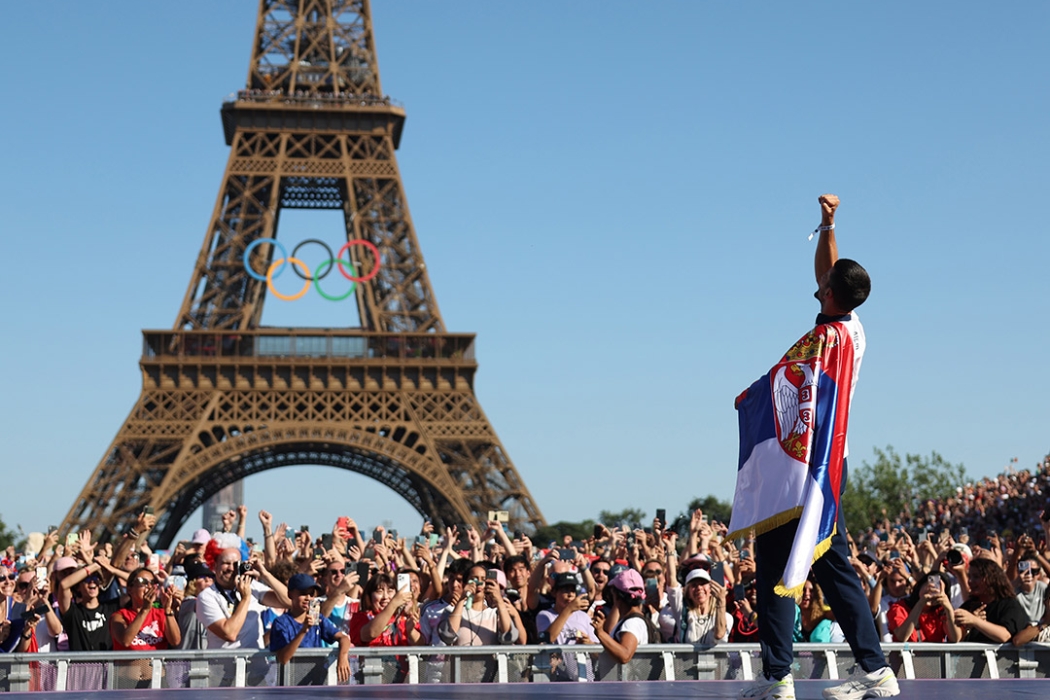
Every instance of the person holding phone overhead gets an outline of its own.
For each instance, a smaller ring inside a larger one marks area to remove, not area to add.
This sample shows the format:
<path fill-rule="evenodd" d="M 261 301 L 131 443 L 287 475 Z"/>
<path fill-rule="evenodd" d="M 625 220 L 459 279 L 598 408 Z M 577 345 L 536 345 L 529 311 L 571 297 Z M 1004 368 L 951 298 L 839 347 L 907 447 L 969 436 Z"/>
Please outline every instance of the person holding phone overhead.
<path fill-rule="evenodd" d="M 729 540 L 756 531 L 758 625 L 762 651 L 762 674 L 740 694 L 743 699 L 794 700 L 792 633 L 798 601 L 810 570 L 822 586 L 860 669 L 847 682 L 822 691 L 827 700 L 859 700 L 863 698 L 899 695 L 897 679 L 886 662 L 864 592 L 851 565 L 844 514 L 839 502 L 847 482 L 847 431 L 852 400 L 866 344 L 864 329 L 854 310 L 867 300 L 872 285 L 867 271 L 855 261 L 839 257 L 835 233 L 835 215 L 840 203 L 838 196 L 826 193 L 818 198 L 822 218 L 813 262 L 820 310 L 812 329 L 806 332 L 771 369 L 736 398 L 740 440 L 740 453 Z"/>

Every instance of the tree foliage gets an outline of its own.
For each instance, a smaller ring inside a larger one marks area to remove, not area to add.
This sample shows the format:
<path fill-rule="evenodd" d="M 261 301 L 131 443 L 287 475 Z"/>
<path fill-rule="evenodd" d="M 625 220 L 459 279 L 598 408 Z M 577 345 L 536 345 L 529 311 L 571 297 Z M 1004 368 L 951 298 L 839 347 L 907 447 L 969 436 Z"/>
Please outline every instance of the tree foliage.
<path fill-rule="evenodd" d="M 716 520 L 728 524 L 730 520 L 732 511 L 732 505 L 730 502 L 721 500 L 713 495 L 709 495 L 703 498 L 694 498 L 688 505 L 683 515 L 687 521 L 695 510 L 699 509 L 712 520 Z"/>
<path fill-rule="evenodd" d="M 884 450 L 875 447 L 875 461 L 871 464 L 865 461 L 860 469 L 849 471 L 847 489 L 842 499 L 848 530 L 861 531 L 886 517 L 892 520 L 904 511 L 915 512 L 918 504 L 927 499 L 945 499 L 966 481 L 964 464 L 951 464 L 935 451 L 928 457 L 908 453 L 903 459 L 890 445 Z"/>
<path fill-rule="evenodd" d="M 560 521 L 537 529 L 536 533 L 532 540 L 535 545 L 542 548 L 547 547 L 552 540 L 561 546 L 563 537 L 568 535 L 574 540 L 584 540 L 593 535 L 595 521 L 587 519 L 581 522 Z"/>
<path fill-rule="evenodd" d="M 646 521 L 646 512 L 638 508 L 626 508 L 618 512 L 602 510 L 598 516 L 598 521 L 610 528 L 616 526 L 621 522 L 631 527 L 644 527 L 652 524 Z"/>
<path fill-rule="evenodd" d="M 24 547 L 25 538 L 20 528 L 16 530 L 9 529 L 5 522 L 0 517 L 0 550 L 6 549 L 9 546 L 13 545 L 19 549 Z"/>

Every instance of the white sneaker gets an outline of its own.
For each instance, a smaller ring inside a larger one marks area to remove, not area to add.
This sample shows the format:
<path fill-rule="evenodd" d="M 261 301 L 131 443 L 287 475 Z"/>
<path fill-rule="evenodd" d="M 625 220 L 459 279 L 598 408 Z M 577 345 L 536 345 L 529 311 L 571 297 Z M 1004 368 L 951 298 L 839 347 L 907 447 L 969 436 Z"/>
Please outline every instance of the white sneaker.
<path fill-rule="evenodd" d="M 855 674 L 846 682 L 840 685 L 825 689 L 822 696 L 827 700 L 860 700 L 870 698 L 890 697 L 899 695 L 900 691 L 897 680 L 892 670 L 888 666 L 867 674 L 862 671 Z"/>
<path fill-rule="evenodd" d="M 739 696 L 742 700 L 795 700 L 793 677 L 790 674 L 779 680 L 767 679 L 763 674 L 750 686 L 742 691 Z"/>

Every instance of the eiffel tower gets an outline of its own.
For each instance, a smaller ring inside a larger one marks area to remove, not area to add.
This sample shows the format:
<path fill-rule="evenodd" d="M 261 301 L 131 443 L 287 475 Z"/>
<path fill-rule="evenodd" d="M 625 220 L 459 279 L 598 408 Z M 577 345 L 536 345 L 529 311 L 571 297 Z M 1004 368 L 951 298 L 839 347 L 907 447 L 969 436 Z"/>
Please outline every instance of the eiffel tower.
<path fill-rule="evenodd" d="M 142 394 L 64 521 L 62 531 L 89 528 L 106 542 L 147 505 L 159 516 L 152 538 L 154 546 L 167 547 L 190 515 L 218 490 L 252 474 L 279 467 L 305 464 L 334 466 L 363 474 L 390 487 L 437 524 L 482 523 L 490 510 L 507 510 L 511 528 L 542 526 L 544 520 L 474 395 L 474 335 L 446 332 L 408 210 L 395 157 L 406 115 L 381 90 L 369 0 L 261 0 L 246 88 L 221 106 L 222 123 L 230 155 L 211 219 L 173 330 L 143 330 Z M 352 288 L 362 328 L 267 328 L 259 326 L 267 291 L 280 295 L 272 281 L 280 272 L 325 296 L 322 286 Z M 342 210 L 346 246 L 312 272 L 296 262 L 296 250 L 277 241 L 279 215 L 284 208 Z"/>

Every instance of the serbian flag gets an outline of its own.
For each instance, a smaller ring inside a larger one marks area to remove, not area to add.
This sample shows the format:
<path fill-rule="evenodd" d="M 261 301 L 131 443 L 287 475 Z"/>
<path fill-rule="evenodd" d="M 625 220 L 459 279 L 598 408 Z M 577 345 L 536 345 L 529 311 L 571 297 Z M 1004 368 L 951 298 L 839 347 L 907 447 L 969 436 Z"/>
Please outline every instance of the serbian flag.
<path fill-rule="evenodd" d="M 795 519 L 801 520 L 783 576 L 776 588 L 777 595 L 799 598 L 812 564 L 828 550 L 835 529 L 839 509 L 854 364 L 854 345 L 846 325 L 835 322 L 817 326 L 790 349 L 780 362 L 736 398 L 740 441 L 738 472 L 731 522 L 727 539 L 744 536 L 753 528 L 760 535 Z"/>

